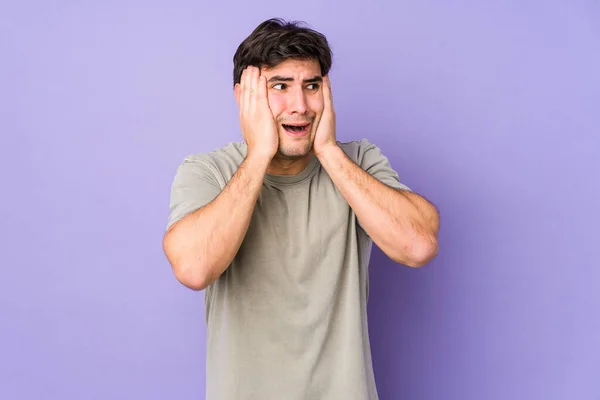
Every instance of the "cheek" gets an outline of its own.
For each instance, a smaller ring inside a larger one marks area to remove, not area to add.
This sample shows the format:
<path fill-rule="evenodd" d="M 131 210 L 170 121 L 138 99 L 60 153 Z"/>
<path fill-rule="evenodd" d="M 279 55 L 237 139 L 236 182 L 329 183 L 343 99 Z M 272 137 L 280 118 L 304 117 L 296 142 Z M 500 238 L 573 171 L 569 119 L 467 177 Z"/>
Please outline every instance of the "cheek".
<path fill-rule="evenodd" d="M 317 114 L 321 114 L 324 108 L 324 104 L 322 92 L 318 94 L 310 97 L 309 102 L 309 107 L 313 112 Z"/>
<path fill-rule="evenodd" d="M 269 106 L 274 117 L 277 117 L 284 111 L 285 107 L 285 99 L 280 95 L 275 93 L 269 92 L 268 94 L 268 98 Z"/>

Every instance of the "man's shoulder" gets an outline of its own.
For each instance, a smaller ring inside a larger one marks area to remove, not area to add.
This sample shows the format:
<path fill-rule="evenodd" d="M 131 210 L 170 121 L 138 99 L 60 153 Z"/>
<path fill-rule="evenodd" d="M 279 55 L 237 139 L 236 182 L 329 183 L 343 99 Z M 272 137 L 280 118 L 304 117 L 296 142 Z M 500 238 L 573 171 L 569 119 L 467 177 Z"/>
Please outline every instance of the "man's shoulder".
<path fill-rule="evenodd" d="M 369 139 L 365 138 L 360 138 L 362 139 L 358 139 L 344 142 L 340 141 L 338 141 L 338 145 L 344 149 L 345 150 L 363 149 L 374 145 Z"/>
<path fill-rule="evenodd" d="M 230 142 L 223 146 L 207 151 L 203 151 L 187 155 L 183 160 L 183 164 L 193 164 L 199 167 L 207 168 L 215 171 L 224 172 L 229 170 L 232 168 L 237 169 L 244 159 L 247 151 L 247 147 L 245 142 Z"/>
<path fill-rule="evenodd" d="M 245 142 L 229 142 L 221 147 L 206 151 L 196 152 L 185 157 L 185 160 L 191 161 L 219 163 L 226 162 L 242 162 L 247 152 L 247 147 Z"/>
<path fill-rule="evenodd" d="M 245 158 L 247 148 L 245 142 L 231 142 L 221 147 L 210 150 L 191 153 L 184 157 L 177 168 L 176 179 L 197 179 L 200 177 L 217 182 L 223 187 L 232 176 L 233 176 Z"/>
<path fill-rule="evenodd" d="M 363 137 L 362 139 L 349 141 L 345 142 L 338 141 L 338 144 L 350 159 L 359 165 L 361 165 L 364 158 L 367 153 L 373 150 L 380 152 L 379 147 L 368 139 Z"/>

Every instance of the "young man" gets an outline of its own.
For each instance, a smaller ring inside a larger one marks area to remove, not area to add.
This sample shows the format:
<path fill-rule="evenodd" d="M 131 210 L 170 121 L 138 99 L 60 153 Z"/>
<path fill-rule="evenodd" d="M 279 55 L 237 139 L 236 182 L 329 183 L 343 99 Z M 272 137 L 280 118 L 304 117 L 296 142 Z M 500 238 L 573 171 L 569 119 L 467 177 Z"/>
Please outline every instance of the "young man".
<path fill-rule="evenodd" d="M 399 182 L 399 178 L 379 148 L 365 140 L 342 143 L 336 140 L 335 117 L 328 73 L 331 66 L 331 52 L 325 36 L 302 26 L 276 19 L 265 21 L 240 45 L 234 57 L 234 89 L 244 141 L 185 158 L 177 172 L 172 186 L 170 214 L 163 248 L 177 278 L 183 285 L 196 290 L 205 289 L 207 328 L 207 400 L 257 399 L 262 400 L 377 399 L 367 326 L 368 264 L 373 241 L 394 261 L 414 268 L 429 262 L 437 253 L 438 214 L 434 206 Z"/>

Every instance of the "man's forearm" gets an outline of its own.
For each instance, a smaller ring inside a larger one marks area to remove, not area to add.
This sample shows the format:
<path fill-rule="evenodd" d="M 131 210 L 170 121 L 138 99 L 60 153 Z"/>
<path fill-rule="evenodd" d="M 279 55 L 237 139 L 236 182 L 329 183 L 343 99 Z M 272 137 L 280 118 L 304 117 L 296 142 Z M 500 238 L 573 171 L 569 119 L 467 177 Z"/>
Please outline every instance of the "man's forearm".
<path fill-rule="evenodd" d="M 339 146 L 333 146 L 318 155 L 321 163 L 342 195 L 354 211 L 364 229 L 383 252 L 395 261 L 410 266 L 420 266 L 430 261 L 437 254 L 437 237 L 439 226 L 439 216 L 434 206 L 418 195 L 407 191 L 399 191 L 382 183 L 354 163 L 343 151 Z"/>
<path fill-rule="evenodd" d="M 263 158 L 249 156 L 243 162 L 221 193 L 210 203 L 183 218 L 172 226 L 165 235 L 163 246 L 177 278 L 183 285 L 201 291 L 219 277 L 228 267 L 238 251 L 246 234 L 264 178 L 269 161 Z"/>

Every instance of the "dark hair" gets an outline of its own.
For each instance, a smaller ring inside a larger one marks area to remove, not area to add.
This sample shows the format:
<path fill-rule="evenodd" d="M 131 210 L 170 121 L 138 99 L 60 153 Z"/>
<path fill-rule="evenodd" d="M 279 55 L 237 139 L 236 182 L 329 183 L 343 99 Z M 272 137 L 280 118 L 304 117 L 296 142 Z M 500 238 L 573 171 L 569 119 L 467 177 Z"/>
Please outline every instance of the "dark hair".
<path fill-rule="evenodd" d="M 233 58 L 234 67 L 233 74 L 234 85 L 240 81 L 243 70 L 249 66 L 273 68 L 287 59 L 296 59 L 305 60 L 314 59 L 319 62 L 322 76 L 326 76 L 332 66 L 332 52 L 326 38 L 323 34 L 304 26 L 302 22 L 287 22 L 279 18 L 272 18 L 261 23 L 239 46 Z"/>

